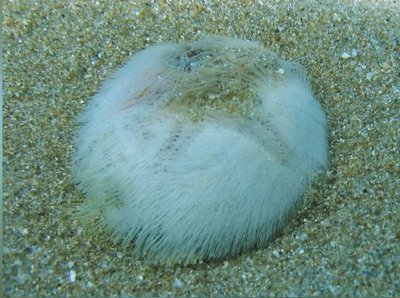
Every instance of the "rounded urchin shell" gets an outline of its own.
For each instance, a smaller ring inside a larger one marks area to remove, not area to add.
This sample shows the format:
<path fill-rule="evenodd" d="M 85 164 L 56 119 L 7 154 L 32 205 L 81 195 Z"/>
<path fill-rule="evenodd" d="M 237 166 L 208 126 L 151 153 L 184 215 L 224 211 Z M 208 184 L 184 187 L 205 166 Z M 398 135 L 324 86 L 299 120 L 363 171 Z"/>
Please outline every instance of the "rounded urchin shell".
<path fill-rule="evenodd" d="M 132 254 L 157 262 L 209 259 L 233 255 L 257 245 L 264 244 L 284 221 L 295 202 L 302 194 L 310 178 L 327 165 L 326 119 L 320 105 L 314 98 L 302 66 L 280 59 L 256 43 L 236 39 L 214 36 L 186 44 L 169 44 L 151 47 L 136 54 L 104 84 L 99 93 L 92 98 L 79 120 L 80 124 L 73 163 L 73 173 L 77 183 L 87 198 L 80 208 L 80 214 L 88 219 L 98 217 L 102 225 L 111 231 L 114 239 L 133 246 Z"/>

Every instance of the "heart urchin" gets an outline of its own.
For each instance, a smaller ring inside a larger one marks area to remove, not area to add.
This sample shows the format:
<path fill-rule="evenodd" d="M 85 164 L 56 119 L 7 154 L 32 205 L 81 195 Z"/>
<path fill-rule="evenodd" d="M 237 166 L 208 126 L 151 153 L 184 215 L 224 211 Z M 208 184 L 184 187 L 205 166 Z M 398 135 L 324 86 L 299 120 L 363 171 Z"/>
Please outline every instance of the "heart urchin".
<path fill-rule="evenodd" d="M 134 55 L 126 65 L 119 70 L 115 74 L 92 99 L 81 117 L 74 159 L 74 177 L 87 198 L 80 208 L 81 215 L 89 219 L 96 217 L 112 233 L 113 239 L 134 244 L 132 252 L 155 262 L 207 259 L 232 255 L 259 244 L 263 245 L 282 223 L 295 202 L 304 191 L 310 178 L 327 165 L 326 119 L 320 106 L 314 98 L 303 69 L 295 63 L 284 61 L 253 42 L 221 37 L 211 37 L 187 44 L 170 44 L 151 47 Z"/>

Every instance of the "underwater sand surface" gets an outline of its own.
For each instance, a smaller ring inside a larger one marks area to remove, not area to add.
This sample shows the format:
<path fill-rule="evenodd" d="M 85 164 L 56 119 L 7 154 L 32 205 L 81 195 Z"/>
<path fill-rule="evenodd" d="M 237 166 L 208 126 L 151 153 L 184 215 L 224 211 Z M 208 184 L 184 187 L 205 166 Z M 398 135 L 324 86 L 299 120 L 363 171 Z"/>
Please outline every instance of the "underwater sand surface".
<path fill-rule="evenodd" d="M 400 292 L 400 74 L 400 32 L 400 4 L 396 1 L 344 1 L 320 4 L 313 1 L 245 1 L 243 5 L 233 1 L 145 1 L 112 3 L 108 1 L 4 1 L 3 6 L 3 212 L 3 273 L 4 297 L 69 296 L 177 296 L 398 296 Z M 103 81 L 133 53 L 154 44 L 198 39 L 207 34 L 217 34 L 257 41 L 284 59 L 297 60 L 307 68 L 316 97 L 323 106 L 329 121 L 330 169 L 311 185 L 288 224 L 268 246 L 250 251 L 233 258 L 191 265 L 147 265 L 133 258 L 120 246 L 111 242 L 106 234 L 93 235 L 79 222 L 71 218 L 70 210 L 85 198 L 73 185 L 71 174 L 71 159 L 75 119 Z"/>

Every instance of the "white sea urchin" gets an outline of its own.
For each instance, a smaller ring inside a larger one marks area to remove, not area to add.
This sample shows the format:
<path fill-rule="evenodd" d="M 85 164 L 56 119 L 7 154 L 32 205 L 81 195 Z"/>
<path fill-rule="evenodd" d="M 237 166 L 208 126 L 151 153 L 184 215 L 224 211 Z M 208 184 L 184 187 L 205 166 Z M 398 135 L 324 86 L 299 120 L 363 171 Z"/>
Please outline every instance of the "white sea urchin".
<path fill-rule="evenodd" d="M 214 36 L 187 44 L 170 44 L 151 47 L 136 54 L 106 82 L 98 94 L 94 96 L 81 116 L 73 164 L 73 174 L 80 188 L 88 197 L 80 207 L 80 214 L 87 218 L 99 217 L 103 226 L 110 230 L 114 240 L 121 240 L 124 244 L 133 243 L 132 253 L 156 262 L 208 259 L 233 255 L 257 245 L 264 244 L 284 221 L 295 202 L 302 194 L 310 178 L 328 165 L 325 116 L 319 104 L 314 98 L 303 68 L 292 62 L 283 61 L 256 43 L 224 37 Z"/>

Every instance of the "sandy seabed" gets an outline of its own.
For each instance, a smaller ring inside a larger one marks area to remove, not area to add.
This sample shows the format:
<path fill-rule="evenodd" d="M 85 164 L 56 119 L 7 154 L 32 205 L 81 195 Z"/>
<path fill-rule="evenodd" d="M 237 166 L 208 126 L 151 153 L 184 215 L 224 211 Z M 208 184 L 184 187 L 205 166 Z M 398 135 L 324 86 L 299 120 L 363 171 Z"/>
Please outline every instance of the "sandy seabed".
<path fill-rule="evenodd" d="M 5 297 L 61 297 L 200 296 L 308 296 L 395 297 L 400 295 L 400 35 L 400 3 L 396 1 L 138 1 L 39 1 L 19 0 L 3 2 L 3 280 Z M 76 117 L 104 80 L 132 54 L 153 44 L 198 39 L 207 34 L 217 34 L 256 41 L 285 59 L 297 60 L 307 68 L 316 97 L 328 115 L 331 164 L 329 171 L 317 178 L 307 191 L 295 214 L 280 234 L 266 247 L 247 252 L 233 258 L 190 265 L 148 265 L 129 256 L 129 252 L 110 241 L 106 235 L 95 235 L 78 221 L 72 219 L 70 209 L 85 198 L 74 186 L 70 173 Z"/>

